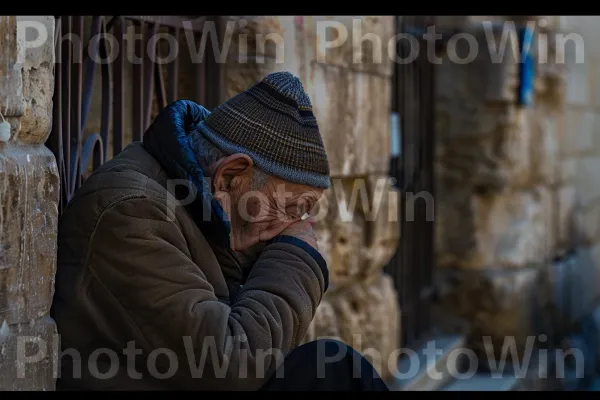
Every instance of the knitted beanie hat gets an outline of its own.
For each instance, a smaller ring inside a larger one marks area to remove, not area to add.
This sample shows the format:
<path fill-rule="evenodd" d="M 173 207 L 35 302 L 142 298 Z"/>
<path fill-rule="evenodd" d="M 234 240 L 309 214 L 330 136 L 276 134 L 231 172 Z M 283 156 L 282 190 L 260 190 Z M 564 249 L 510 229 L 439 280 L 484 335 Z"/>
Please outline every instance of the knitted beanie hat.
<path fill-rule="evenodd" d="M 290 72 L 277 72 L 269 75 L 260 82 L 245 91 L 234 96 L 216 108 L 199 124 L 198 129 L 207 139 L 226 154 L 241 153 L 247 154 L 254 162 L 257 167 L 267 173 L 293 183 L 303 184 L 318 188 L 328 188 L 330 184 L 329 173 L 329 164 L 316 119 L 313 114 L 310 100 L 303 88 L 301 81 Z"/>

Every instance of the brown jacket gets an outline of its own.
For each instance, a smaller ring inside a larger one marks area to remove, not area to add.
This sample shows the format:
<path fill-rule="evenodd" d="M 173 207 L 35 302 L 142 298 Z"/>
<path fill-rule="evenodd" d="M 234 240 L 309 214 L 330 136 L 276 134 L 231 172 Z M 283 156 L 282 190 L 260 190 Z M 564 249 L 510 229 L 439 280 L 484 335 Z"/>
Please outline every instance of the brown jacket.
<path fill-rule="evenodd" d="M 57 323 L 63 351 L 58 389 L 128 390 L 132 389 L 257 390 L 273 372 L 281 358 L 300 343 L 307 330 L 327 285 L 327 269 L 322 257 L 306 244 L 287 237 L 280 237 L 268 244 L 251 269 L 244 271 L 227 247 L 215 243 L 211 234 L 193 219 L 188 208 L 177 204 L 167 182 L 171 177 L 141 143 L 134 143 L 101 167 L 87 179 L 62 216 L 59 229 L 59 248 L 56 290 L 52 313 Z M 73 348 L 78 351 L 81 363 L 73 362 Z"/>

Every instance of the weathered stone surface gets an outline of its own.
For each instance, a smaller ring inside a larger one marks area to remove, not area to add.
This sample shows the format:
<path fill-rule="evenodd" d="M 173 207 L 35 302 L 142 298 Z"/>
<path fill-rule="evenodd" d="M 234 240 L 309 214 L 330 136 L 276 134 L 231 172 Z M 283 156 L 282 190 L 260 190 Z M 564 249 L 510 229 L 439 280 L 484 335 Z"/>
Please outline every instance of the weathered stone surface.
<path fill-rule="evenodd" d="M 505 134 L 517 121 L 517 114 L 514 108 L 509 106 L 493 104 L 488 104 L 472 99 L 465 99 L 459 103 L 443 98 L 439 97 L 436 105 L 436 127 L 439 132 L 440 138 L 443 142 L 450 141 L 457 141 L 467 139 L 479 139 L 486 136 L 492 136 L 496 134 Z M 460 97 L 460 93 L 455 92 L 452 96 Z M 469 96 L 465 92 L 464 96 Z"/>
<path fill-rule="evenodd" d="M 247 89 L 261 80 L 269 74 L 278 70 L 278 65 L 276 64 L 274 59 L 265 59 L 265 63 L 258 63 L 252 62 L 244 63 L 240 63 L 236 61 L 231 61 L 224 65 L 223 64 L 224 94 L 224 100 L 228 99 L 241 92 Z"/>
<path fill-rule="evenodd" d="M 367 214 L 366 223 L 366 235 L 368 243 L 366 254 L 368 266 L 368 273 L 374 273 L 387 265 L 390 260 L 395 253 L 398 247 L 400 238 L 400 228 L 399 191 L 392 185 L 387 177 L 376 175 L 370 175 L 367 181 L 372 200 L 370 209 L 374 214 Z"/>
<path fill-rule="evenodd" d="M 6 319 L 9 324 L 27 322 L 45 315 L 49 310 L 53 294 L 56 257 L 56 244 L 58 209 L 59 181 L 54 155 L 44 146 L 15 146 L 8 144 L 0 145 L 0 203 L 1 207 L 0 222 L 0 319 Z"/>
<path fill-rule="evenodd" d="M 475 191 L 495 193 L 507 186 L 514 187 L 527 187 L 540 182 L 555 183 L 559 178 L 559 142 L 556 122 L 552 117 L 532 109 L 517 109 L 512 106 L 470 103 L 473 107 L 462 108 L 457 102 L 438 102 L 436 121 L 440 137 L 438 161 L 439 179 L 451 188 L 457 186 L 471 186 Z"/>
<path fill-rule="evenodd" d="M 589 244 L 597 242 L 600 237 L 600 202 L 590 204 L 586 207 L 575 211 L 576 228 L 575 229 L 577 236 L 576 238 L 581 240 L 584 243 Z"/>
<path fill-rule="evenodd" d="M 389 110 L 391 98 L 391 86 L 388 78 L 351 71 L 340 67 L 314 63 L 310 80 L 304 82 L 305 89 L 312 101 L 314 110 L 329 158 L 332 176 L 356 176 L 374 173 L 386 173 L 389 169 L 390 146 L 389 131 Z"/>
<path fill-rule="evenodd" d="M 508 40 L 503 53 L 500 45 L 502 32 L 478 28 L 469 29 L 466 33 L 471 40 L 464 40 L 465 36 L 458 35 L 447 43 L 444 55 L 438 67 L 438 76 L 436 84 L 436 96 L 441 100 L 455 101 L 459 98 L 473 104 L 478 104 L 483 101 L 496 102 L 510 104 L 516 100 L 518 81 L 518 66 L 513 50 L 515 40 Z"/>
<path fill-rule="evenodd" d="M 55 383 L 54 378 L 56 371 L 55 364 L 58 354 L 58 340 L 55 323 L 49 316 L 26 323 L 15 325 L 10 325 L 0 322 L 0 391 L 50 391 L 55 390 Z"/>
<path fill-rule="evenodd" d="M 227 55 L 228 60 L 233 61 L 238 61 L 246 55 L 248 62 L 256 62 L 256 58 L 262 56 L 275 59 L 278 55 L 280 60 L 284 60 L 285 45 L 284 40 L 286 29 L 294 29 L 293 21 L 289 17 L 271 16 L 227 16 L 223 18 L 224 30 L 224 42 L 229 39 L 230 43 Z"/>
<path fill-rule="evenodd" d="M 24 143 L 44 143 L 50 134 L 52 123 L 52 99 L 54 91 L 54 16 L 18 16 L 17 25 L 35 22 L 40 23 L 40 29 L 42 25 L 47 33 L 47 39 L 39 46 L 26 49 L 24 62 L 22 67 L 23 89 L 23 98 L 26 104 L 25 112 L 20 121 L 20 130 L 15 140 Z M 21 40 L 32 41 L 38 33 L 34 31 L 23 29 L 27 36 Z"/>
<path fill-rule="evenodd" d="M 532 133 L 532 142 L 530 146 L 532 150 L 531 160 L 532 178 L 536 183 L 544 183 L 551 185 L 558 183 L 561 179 L 560 148 L 560 143 L 558 123 L 555 114 L 545 107 L 540 107 L 534 111 L 530 116 L 531 122 L 533 126 Z"/>
<path fill-rule="evenodd" d="M 437 279 L 440 296 L 439 300 L 449 312 L 470 322 L 468 333 L 469 346 L 480 355 L 479 361 L 482 366 L 487 362 L 486 351 L 498 362 L 503 346 L 508 345 L 515 346 L 521 358 L 527 343 L 528 337 L 547 332 L 547 294 L 544 293 L 539 268 L 517 270 L 469 272 L 457 272 L 447 271 L 440 273 Z"/>
<path fill-rule="evenodd" d="M 573 105 L 585 105 L 591 102 L 591 89 L 589 85 L 589 67 L 588 63 L 576 63 L 574 59 L 566 54 L 564 59 L 569 61 L 566 66 L 566 103 Z"/>
<path fill-rule="evenodd" d="M 328 263 L 330 274 L 330 291 L 340 290 L 358 280 L 364 279 L 379 272 L 390 260 L 397 248 L 399 236 L 398 193 L 385 176 L 374 175 L 362 178 L 334 178 L 332 188 L 326 191 L 313 214 L 317 222 L 315 229 L 320 251 Z"/>
<path fill-rule="evenodd" d="M 22 64 L 24 56 L 24 45 L 20 43 L 17 34 L 17 21 L 15 16 L 0 16 L 0 60 L 3 60 L 0 64 L 0 98 L 0 111 L 5 117 L 12 116 L 19 117 L 23 115 L 25 109 L 23 101 L 23 93 Z"/>
<path fill-rule="evenodd" d="M 387 77 L 391 77 L 392 71 L 392 60 L 387 49 L 391 46 L 395 50 L 394 34 L 394 16 L 298 16 L 298 32 L 300 45 L 306 45 L 305 64 L 322 63 L 339 66 L 356 71 L 366 71 Z M 395 51 L 391 55 L 395 56 Z"/>
<path fill-rule="evenodd" d="M 326 191 L 325 195 L 321 198 L 314 214 L 317 221 L 315 228 L 320 251 L 326 260 L 329 267 L 331 289 L 347 286 L 365 272 L 366 266 L 364 254 L 366 242 L 365 217 L 359 195 L 364 193 L 368 201 L 373 198 L 368 191 L 365 178 L 347 178 L 345 179 L 335 179 L 332 188 Z M 353 203 L 352 198 L 357 198 Z"/>
<path fill-rule="evenodd" d="M 222 64 L 223 68 L 224 88 L 222 99 L 223 101 L 244 90 L 256 83 L 272 72 L 285 71 L 298 74 L 298 64 L 296 54 L 300 50 L 295 46 L 296 28 L 293 16 L 228 16 L 223 18 L 225 33 L 225 42 L 229 38 L 229 44 L 225 58 L 226 62 Z"/>
<path fill-rule="evenodd" d="M 562 143 L 562 154 L 569 156 L 594 150 L 594 124 L 595 116 L 593 111 L 570 108 L 565 109 L 565 128 L 567 134 Z"/>
<path fill-rule="evenodd" d="M 578 167 L 576 184 L 577 190 L 577 202 L 579 207 L 584 207 L 600 199 L 600 182 L 597 178 L 600 170 L 600 155 L 580 157 L 578 160 Z"/>
<path fill-rule="evenodd" d="M 558 188 L 555 195 L 557 196 L 557 211 L 555 217 L 557 220 L 557 224 L 556 228 L 558 250 L 571 250 L 577 243 L 579 236 L 576 231 L 576 217 L 574 212 L 576 203 L 576 188 L 572 185 L 571 185 Z"/>
<path fill-rule="evenodd" d="M 560 179 L 557 183 L 563 184 L 567 184 L 575 182 L 577 178 L 578 164 L 577 158 L 563 157 L 561 161 L 560 168 Z"/>
<path fill-rule="evenodd" d="M 564 106 L 566 94 L 566 70 L 564 61 L 565 57 L 563 43 L 557 43 L 557 32 L 551 27 L 538 29 L 538 33 L 542 32 L 547 35 L 537 35 L 536 46 L 535 50 L 537 55 L 536 74 L 535 86 L 536 94 L 535 104 L 542 102 L 550 106 L 556 110 L 560 110 Z M 540 19 L 541 22 L 548 19 Z"/>
<path fill-rule="evenodd" d="M 325 337 L 334 338 L 342 341 L 351 346 L 371 360 L 374 366 L 385 379 L 391 375 L 390 365 L 395 367 L 394 352 L 398 347 L 400 310 L 398 308 L 397 297 L 391 278 L 386 275 L 379 275 L 370 280 L 358 282 L 343 292 L 335 295 L 326 295 L 319 306 L 315 317 L 305 338 L 305 342 Z"/>
<path fill-rule="evenodd" d="M 557 310 L 557 314 L 559 321 L 559 327 L 571 329 L 573 325 L 588 312 L 600 294 L 600 273 L 597 262 L 599 254 L 594 254 L 600 246 L 579 246 L 574 253 L 568 255 L 549 265 L 549 271 L 553 284 L 553 297 Z"/>
<path fill-rule="evenodd" d="M 485 196 L 472 195 L 469 191 L 456 191 L 446 197 L 444 201 L 438 201 L 436 214 L 437 228 L 436 252 L 438 259 L 438 266 L 468 269 L 519 267 L 544 260 L 548 256 L 550 237 L 545 230 L 548 224 L 544 205 L 547 201 L 544 188 L 540 187 L 530 191 L 514 192 L 507 192 L 499 195 Z"/>

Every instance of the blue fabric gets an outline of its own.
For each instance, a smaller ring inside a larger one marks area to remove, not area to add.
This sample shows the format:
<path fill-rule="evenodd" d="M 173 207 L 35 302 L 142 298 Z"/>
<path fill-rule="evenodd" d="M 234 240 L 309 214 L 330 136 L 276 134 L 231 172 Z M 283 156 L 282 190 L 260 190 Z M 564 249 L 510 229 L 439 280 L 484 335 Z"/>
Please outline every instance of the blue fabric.
<path fill-rule="evenodd" d="M 325 291 L 327 291 L 329 284 L 329 277 L 327 263 L 319 252 L 314 248 L 304 241 L 295 237 L 291 236 L 283 235 L 279 235 L 269 241 L 267 244 L 278 243 L 283 243 L 292 244 L 304 250 L 315 259 L 321 270 L 323 275 L 325 286 Z"/>
<path fill-rule="evenodd" d="M 208 224 L 216 235 L 215 239 L 223 239 L 225 245 L 230 246 L 229 240 L 230 224 L 228 217 L 218 202 L 213 198 L 211 189 L 208 183 L 204 178 L 204 172 L 198 163 L 190 144 L 188 132 L 195 129 L 210 113 L 207 109 L 191 101 L 181 100 L 172 103 L 162 110 L 144 134 L 143 144 L 149 153 L 159 161 L 171 179 L 187 181 L 187 185 L 177 185 L 178 192 L 177 199 L 186 198 L 186 193 L 181 189 L 191 190 L 194 194 L 194 200 L 188 205 L 196 223 L 200 226 Z"/>

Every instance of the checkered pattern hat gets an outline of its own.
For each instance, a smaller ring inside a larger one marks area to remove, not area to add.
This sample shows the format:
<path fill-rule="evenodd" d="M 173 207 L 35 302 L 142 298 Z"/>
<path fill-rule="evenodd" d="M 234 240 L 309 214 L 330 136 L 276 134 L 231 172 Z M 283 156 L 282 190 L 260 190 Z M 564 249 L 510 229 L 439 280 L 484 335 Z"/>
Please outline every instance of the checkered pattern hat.
<path fill-rule="evenodd" d="M 293 183 L 304 184 L 317 188 L 328 188 L 330 184 L 330 172 L 328 160 L 315 116 L 313 115 L 311 103 L 299 79 L 289 72 L 277 72 L 269 75 L 260 82 L 233 97 L 214 109 L 212 113 L 199 124 L 198 129 L 207 139 L 226 154 L 241 153 L 247 154 L 254 162 L 257 167 L 267 173 Z"/>

